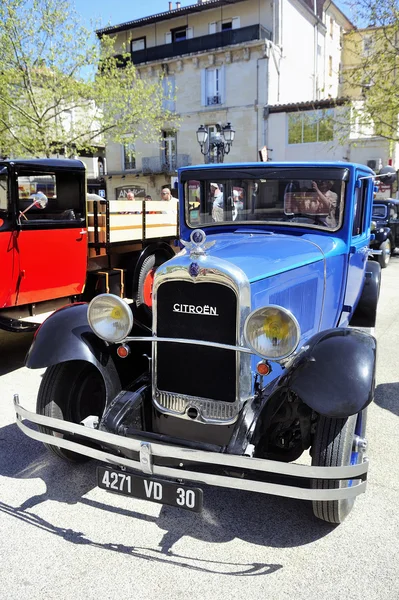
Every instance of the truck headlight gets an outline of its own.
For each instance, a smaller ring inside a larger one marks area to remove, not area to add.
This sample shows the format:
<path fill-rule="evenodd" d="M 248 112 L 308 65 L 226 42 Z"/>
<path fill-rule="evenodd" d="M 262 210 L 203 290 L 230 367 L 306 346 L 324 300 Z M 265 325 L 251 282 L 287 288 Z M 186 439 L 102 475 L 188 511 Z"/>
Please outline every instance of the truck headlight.
<path fill-rule="evenodd" d="M 124 340 L 131 330 L 133 325 L 133 318 L 131 310 L 124 300 L 113 294 L 100 294 L 91 301 L 88 307 L 88 320 L 91 328 L 98 337 L 112 343 L 116 343 Z"/>
<path fill-rule="evenodd" d="M 257 309 L 250 313 L 245 321 L 244 330 L 245 339 L 248 345 L 255 353 L 263 358 L 273 360 L 280 360 L 285 358 L 294 352 L 299 342 L 300 336 L 300 328 L 298 323 L 294 316 L 286 309 L 275 305 L 269 306 Z"/>

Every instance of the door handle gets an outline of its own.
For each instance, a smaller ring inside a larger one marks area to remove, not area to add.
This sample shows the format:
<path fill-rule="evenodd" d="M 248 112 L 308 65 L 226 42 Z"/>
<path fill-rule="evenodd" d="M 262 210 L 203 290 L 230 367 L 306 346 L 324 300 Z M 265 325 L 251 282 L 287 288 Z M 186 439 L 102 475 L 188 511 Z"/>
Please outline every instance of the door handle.
<path fill-rule="evenodd" d="M 78 233 L 81 235 L 87 235 L 87 230 L 82 230 Z"/>

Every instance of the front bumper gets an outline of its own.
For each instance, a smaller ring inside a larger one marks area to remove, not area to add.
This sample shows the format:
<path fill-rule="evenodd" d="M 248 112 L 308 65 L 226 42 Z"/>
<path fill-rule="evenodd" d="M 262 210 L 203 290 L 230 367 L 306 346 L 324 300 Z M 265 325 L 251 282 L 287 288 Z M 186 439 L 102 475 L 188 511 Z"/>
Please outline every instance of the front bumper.
<path fill-rule="evenodd" d="M 340 467 L 316 467 L 292 463 L 287 463 L 238 455 L 231 455 L 209 451 L 198 450 L 112 434 L 69 422 L 40 415 L 26 410 L 20 405 L 17 394 L 14 398 L 16 422 L 21 431 L 33 439 L 71 451 L 113 465 L 127 468 L 146 475 L 151 475 L 172 480 L 186 480 L 216 486 L 262 493 L 304 500 L 327 501 L 353 498 L 365 491 L 368 461 L 355 465 Z M 110 451 L 86 446 L 79 440 L 73 441 L 40 432 L 25 425 L 22 419 L 69 436 L 77 435 L 81 438 L 87 438 L 88 442 L 108 447 Z M 242 478 L 227 474 L 222 475 L 205 472 L 207 466 L 226 470 L 239 469 L 243 476 Z M 290 485 L 258 480 L 261 476 L 265 478 L 279 476 L 290 479 L 301 485 Z M 331 480 L 331 489 L 313 489 L 312 480 Z M 179 460 L 178 468 L 165 466 L 156 462 L 165 462 L 165 458 Z M 348 486 L 339 487 L 339 480 L 352 480 Z M 138 461 L 127 457 L 123 454 L 137 453 Z M 198 470 L 191 471 L 193 462 Z"/>

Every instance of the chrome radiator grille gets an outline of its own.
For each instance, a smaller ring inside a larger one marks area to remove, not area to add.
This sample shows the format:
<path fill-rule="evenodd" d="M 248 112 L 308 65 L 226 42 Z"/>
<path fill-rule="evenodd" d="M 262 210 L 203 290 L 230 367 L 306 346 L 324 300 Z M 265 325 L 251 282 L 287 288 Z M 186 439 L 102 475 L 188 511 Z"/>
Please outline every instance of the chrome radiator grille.
<path fill-rule="evenodd" d="M 236 416 L 238 407 L 236 403 L 232 404 L 231 403 L 217 402 L 208 400 L 189 398 L 163 392 L 160 392 L 156 397 L 157 404 L 168 412 L 177 413 L 183 415 L 188 407 L 195 408 L 204 420 L 209 421 L 222 421 L 224 422 L 233 420 Z"/>

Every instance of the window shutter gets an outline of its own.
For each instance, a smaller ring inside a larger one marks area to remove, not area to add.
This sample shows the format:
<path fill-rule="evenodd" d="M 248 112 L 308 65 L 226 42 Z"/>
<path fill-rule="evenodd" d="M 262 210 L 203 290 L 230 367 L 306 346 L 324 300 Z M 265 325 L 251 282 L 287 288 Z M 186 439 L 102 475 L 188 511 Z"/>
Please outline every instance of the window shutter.
<path fill-rule="evenodd" d="M 186 39 L 190 39 L 193 38 L 193 27 L 187 27 L 186 32 Z"/>
<path fill-rule="evenodd" d="M 240 28 L 240 17 L 234 17 L 232 20 L 232 29 L 236 29 Z"/>
<path fill-rule="evenodd" d="M 225 89 L 226 91 L 225 80 L 225 67 L 224 65 L 219 68 L 219 86 L 220 90 L 221 104 L 224 104 L 226 100 L 226 96 Z"/>
<path fill-rule="evenodd" d="M 165 43 L 171 43 L 172 41 L 172 36 L 171 32 L 169 32 L 165 34 Z"/>
<path fill-rule="evenodd" d="M 213 23 L 209 23 L 209 34 L 213 34 L 216 33 L 216 26 L 217 26 L 216 22 L 211 22 Z"/>
<path fill-rule="evenodd" d="M 206 96 L 207 92 L 206 87 L 206 69 L 202 69 L 201 72 L 201 105 L 206 107 L 207 103 Z"/>

